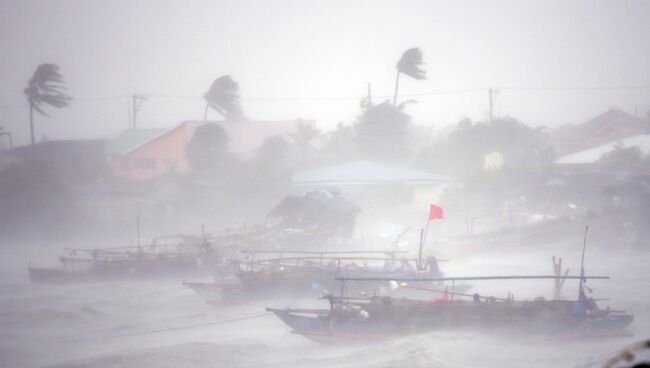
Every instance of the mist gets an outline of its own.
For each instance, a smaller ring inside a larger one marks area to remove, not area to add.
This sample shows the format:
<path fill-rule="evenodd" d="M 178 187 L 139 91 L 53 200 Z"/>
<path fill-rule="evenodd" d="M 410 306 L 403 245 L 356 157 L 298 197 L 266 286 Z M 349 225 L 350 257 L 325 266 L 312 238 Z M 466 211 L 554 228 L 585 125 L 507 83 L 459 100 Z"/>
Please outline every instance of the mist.
<path fill-rule="evenodd" d="M 650 3 L 642 1 L 530 1 L 526 2 L 356 1 L 30 1 L 0 1 L 0 227 L 0 367 L 374 367 L 553 366 L 626 367 L 648 360 L 650 296 L 646 271 L 650 253 Z"/>

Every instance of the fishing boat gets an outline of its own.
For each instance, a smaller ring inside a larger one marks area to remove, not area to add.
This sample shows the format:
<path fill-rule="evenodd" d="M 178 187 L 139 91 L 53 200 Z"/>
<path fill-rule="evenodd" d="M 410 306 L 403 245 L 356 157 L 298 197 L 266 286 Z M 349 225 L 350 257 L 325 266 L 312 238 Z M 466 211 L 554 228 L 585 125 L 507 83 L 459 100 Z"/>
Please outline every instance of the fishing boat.
<path fill-rule="evenodd" d="M 248 260 L 244 262 L 234 262 L 231 274 L 219 273 L 214 282 L 183 282 L 209 302 L 228 302 L 279 296 L 317 296 L 325 290 L 331 290 L 337 286 L 336 278 L 356 276 L 373 277 L 439 277 L 443 275 L 438 265 L 439 260 L 434 257 L 420 259 L 405 257 L 405 252 L 395 251 L 255 251 L 256 256 L 273 253 L 274 257 L 257 259 L 248 254 Z M 391 282 L 373 283 L 359 283 L 353 286 L 359 291 L 369 290 L 378 295 L 396 292 L 403 294 L 412 293 L 408 290 L 399 290 Z M 472 286 L 466 285 L 458 285 L 459 290 L 464 292 Z"/>
<path fill-rule="evenodd" d="M 441 297 L 427 300 L 418 300 L 380 296 L 345 297 L 326 294 L 323 298 L 329 301 L 329 309 L 286 309 L 266 308 L 291 328 L 293 332 L 317 341 L 360 339 L 384 339 L 411 334 L 447 330 L 464 329 L 552 336 L 604 336 L 629 335 L 624 329 L 633 322 L 633 315 L 607 307 L 603 309 L 598 306 L 595 299 L 586 297 L 582 284 L 586 279 L 607 279 L 607 276 L 554 276 L 499 276 L 477 277 L 446 277 L 423 279 L 392 279 L 400 284 L 426 282 L 448 282 L 494 280 L 580 279 L 580 297 L 576 300 L 546 300 L 542 298 L 518 301 L 510 295 L 506 298 L 483 297 L 478 294 L 469 295 L 470 299 L 457 299 L 468 294 L 449 292 Z M 346 282 L 379 282 L 389 280 L 384 278 L 338 278 L 344 291 Z"/>
<path fill-rule="evenodd" d="M 178 274 L 183 274 L 201 269 L 203 265 L 208 265 L 219 260 L 219 256 L 206 240 L 197 237 L 181 236 L 162 236 L 154 239 L 150 245 L 92 249 L 78 248 L 64 248 L 65 255 L 59 256 L 60 268 L 50 268 L 28 267 L 30 279 L 34 283 L 45 282 L 59 282 L 96 280 L 109 278 L 114 279 L 125 279 Z"/>

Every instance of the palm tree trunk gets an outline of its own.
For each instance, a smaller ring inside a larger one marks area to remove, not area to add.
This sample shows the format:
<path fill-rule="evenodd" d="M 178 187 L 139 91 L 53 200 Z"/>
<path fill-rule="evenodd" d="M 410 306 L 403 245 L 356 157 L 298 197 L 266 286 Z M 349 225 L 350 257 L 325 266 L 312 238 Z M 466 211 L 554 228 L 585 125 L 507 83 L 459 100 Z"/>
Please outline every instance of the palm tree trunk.
<path fill-rule="evenodd" d="M 33 105 L 30 101 L 29 110 L 30 129 L 31 145 L 34 145 L 35 143 L 34 131 L 33 118 Z"/>
<path fill-rule="evenodd" d="M 396 104 L 398 92 L 399 80 L 400 75 L 400 71 L 398 69 L 397 73 L 395 85 L 394 98 L 393 105 L 395 108 Z"/>
<path fill-rule="evenodd" d="M 209 106 L 207 102 L 206 103 L 206 104 L 204 112 L 204 121 L 207 121 L 207 117 L 208 109 Z"/>

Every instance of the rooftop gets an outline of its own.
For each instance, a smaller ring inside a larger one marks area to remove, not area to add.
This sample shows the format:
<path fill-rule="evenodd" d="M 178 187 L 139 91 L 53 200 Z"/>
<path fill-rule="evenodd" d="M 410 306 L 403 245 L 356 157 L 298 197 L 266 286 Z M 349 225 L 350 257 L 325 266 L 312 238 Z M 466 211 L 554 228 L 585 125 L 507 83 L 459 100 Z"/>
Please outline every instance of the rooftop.
<path fill-rule="evenodd" d="M 574 153 L 556 159 L 555 163 L 561 165 L 584 164 L 593 164 L 599 161 L 603 155 L 613 151 L 618 147 L 630 147 L 637 146 L 646 155 L 650 154 L 650 134 L 638 135 L 626 138 Z"/>
<path fill-rule="evenodd" d="M 147 129 L 130 129 L 125 131 L 114 139 L 109 141 L 104 152 L 105 154 L 110 156 L 127 154 L 129 152 L 154 139 L 168 131 L 168 129 L 160 128 L 151 128 Z"/>
<path fill-rule="evenodd" d="M 297 186 L 301 185 L 336 184 L 356 184 L 399 183 L 426 184 L 430 184 L 446 182 L 449 183 L 458 181 L 458 179 L 450 177 L 435 175 L 427 172 L 419 171 L 367 161 L 357 161 L 313 170 L 308 170 L 296 173 L 292 179 L 292 183 Z"/>

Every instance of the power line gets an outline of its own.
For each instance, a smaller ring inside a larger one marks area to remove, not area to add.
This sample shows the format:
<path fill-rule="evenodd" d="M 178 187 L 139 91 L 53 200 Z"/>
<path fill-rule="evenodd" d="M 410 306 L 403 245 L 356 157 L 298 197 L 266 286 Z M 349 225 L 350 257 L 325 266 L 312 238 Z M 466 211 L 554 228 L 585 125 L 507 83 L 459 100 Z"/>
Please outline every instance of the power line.
<path fill-rule="evenodd" d="M 496 87 L 495 90 L 524 91 L 570 91 L 599 90 L 627 90 L 650 89 L 650 86 L 601 86 L 579 87 L 529 87 L 508 86 L 504 87 Z M 338 97 L 334 96 L 306 97 L 244 97 L 240 99 L 243 101 L 325 101 L 348 100 L 360 100 L 366 96 L 344 96 Z M 440 95 L 459 94 L 484 92 L 494 88 L 480 88 L 458 89 L 405 94 L 401 94 L 402 97 L 420 97 Z M 155 98 L 201 99 L 204 98 L 199 96 L 177 95 L 155 94 L 145 94 L 145 96 Z M 377 95 L 376 98 L 385 99 L 393 97 L 388 95 Z"/>
<path fill-rule="evenodd" d="M 576 87 L 559 87 L 555 86 L 543 87 L 527 87 L 515 86 L 495 87 L 495 89 L 502 91 L 601 91 L 624 90 L 641 90 L 650 89 L 650 86 L 636 85 L 629 85 L 627 86 L 598 86 Z M 357 101 L 362 99 L 366 96 L 358 95 L 360 96 L 336 96 L 278 97 L 242 97 L 240 101 L 259 102 L 305 101 Z M 492 88 L 480 88 L 458 89 L 406 94 L 401 94 L 402 97 L 421 97 L 458 94 L 465 94 L 489 91 Z M 141 96 L 149 98 L 177 99 L 203 100 L 202 96 L 164 94 L 154 94 L 138 94 Z M 115 96 L 104 96 L 74 99 L 72 103 L 88 103 L 112 100 L 124 99 L 130 96 L 125 95 L 117 95 Z M 9 105 L 0 105 L 2 109 L 28 107 L 28 104 L 11 104 Z M 386 95 L 374 96 L 379 99 L 388 99 L 392 96 Z"/>
<path fill-rule="evenodd" d="M 90 103 L 111 100 L 125 99 L 128 95 L 116 95 L 114 96 L 103 96 L 84 98 L 74 98 L 70 103 Z M 0 108 L 24 108 L 29 107 L 29 104 L 10 104 L 6 105 L 0 105 Z"/>

